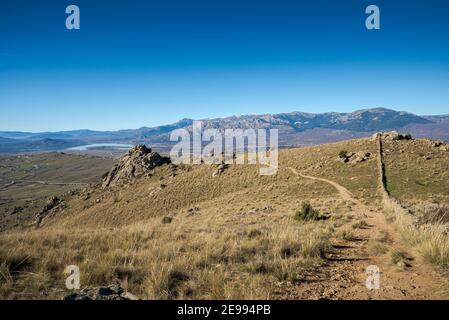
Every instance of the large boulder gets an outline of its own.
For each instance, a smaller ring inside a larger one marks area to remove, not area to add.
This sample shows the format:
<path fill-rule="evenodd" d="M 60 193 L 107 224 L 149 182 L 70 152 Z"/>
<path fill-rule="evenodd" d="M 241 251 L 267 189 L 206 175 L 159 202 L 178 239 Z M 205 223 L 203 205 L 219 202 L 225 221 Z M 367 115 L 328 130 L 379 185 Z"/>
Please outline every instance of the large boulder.
<path fill-rule="evenodd" d="M 409 134 L 401 134 L 396 131 L 393 131 L 389 132 L 384 132 L 380 133 L 380 135 L 383 139 L 392 141 L 407 140 L 412 140 L 412 136 Z"/>
<path fill-rule="evenodd" d="M 356 153 L 349 159 L 349 163 L 358 163 L 366 161 L 370 159 L 371 155 L 371 153 L 369 152 L 360 151 Z"/>
<path fill-rule="evenodd" d="M 170 159 L 152 151 L 151 148 L 148 148 L 144 145 L 137 145 L 128 151 L 111 169 L 103 181 L 102 186 L 104 188 L 124 184 L 135 178 L 141 177 L 147 175 L 149 171 L 159 166 L 170 163 Z"/>
<path fill-rule="evenodd" d="M 369 160 L 371 156 L 371 152 L 360 151 L 355 153 L 353 152 L 340 151 L 339 157 L 338 160 L 344 163 L 358 163 L 362 162 L 367 161 Z"/>

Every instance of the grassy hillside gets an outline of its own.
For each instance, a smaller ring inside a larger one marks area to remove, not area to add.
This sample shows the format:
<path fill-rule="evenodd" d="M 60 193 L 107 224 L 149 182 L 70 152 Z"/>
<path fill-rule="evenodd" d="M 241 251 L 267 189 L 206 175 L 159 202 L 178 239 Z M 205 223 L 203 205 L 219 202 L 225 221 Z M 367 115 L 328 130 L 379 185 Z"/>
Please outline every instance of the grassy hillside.
<path fill-rule="evenodd" d="M 433 146 L 428 140 L 413 140 L 406 142 L 389 142 L 385 143 L 385 151 L 386 169 L 389 180 L 388 188 L 392 195 L 401 200 L 417 200 L 443 203 L 449 205 L 449 152 Z"/>
<path fill-rule="evenodd" d="M 376 143 L 369 138 L 307 148 L 280 151 L 280 168 L 276 176 L 259 176 L 257 166 L 233 165 L 217 177 L 212 177 L 216 167 L 206 165 L 186 166 L 165 165 L 152 171 L 151 176 L 135 180 L 126 186 L 104 189 L 92 187 L 66 199 L 64 208 L 37 228 L 0 233 L 0 297 L 5 298 L 60 298 L 67 293 L 63 271 L 66 265 L 76 264 L 80 267 L 82 286 L 106 285 L 118 281 L 128 290 L 142 298 L 159 299 L 193 298 L 197 299 L 282 298 L 300 299 L 305 298 L 401 298 L 405 291 L 412 299 L 424 294 L 432 298 L 441 298 L 431 285 L 444 282 L 425 278 L 432 273 L 417 261 L 413 263 L 413 272 L 400 268 L 397 251 L 404 250 L 391 227 L 384 221 L 377 190 Z M 384 283 L 393 284 L 383 291 L 371 292 L 364 289 L 364 268 L 369 264 L 380 265 L 385 273 Z M 342 151 L 372 153 L 365 162 L 344 163 L 338 158 Z M 397 195 L 411 195 L 413 191 L 403 187 L 400 174 L 387 169 L 396 188 Z M 331 180 L 337 184 L 337 188 L 327 182 L 302 177 L 293 170 L 309 176 Z M 412 156 L 403 156 L 403 169 L 416 164 Z M 439 186 L 437 197 L 444 198 L 445 189 Z M 435 167 L 424 167 L 426 174 L 431 175 Z M 403 153 L 392 153 L 389 157 L 402 157 Z M 401 141 L 405 154 L 418 151 L 406 149 Z M 420 289 L 412 289 L 413 283 L 420 283 Z M 429 192 L 418 195 L 428 200 Z M 448 153 L 439 155 L 447 162 Z"/>

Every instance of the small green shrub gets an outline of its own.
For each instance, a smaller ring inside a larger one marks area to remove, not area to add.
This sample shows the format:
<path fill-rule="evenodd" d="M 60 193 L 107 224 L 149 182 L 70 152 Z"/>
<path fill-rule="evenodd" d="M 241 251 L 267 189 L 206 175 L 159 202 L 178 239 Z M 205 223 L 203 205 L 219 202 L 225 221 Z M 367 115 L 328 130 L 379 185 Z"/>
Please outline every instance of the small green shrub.
<path fill-rule="evenodd" d="M 171 223 L 173 219 L 170 217 L 166 216 L 162 218 L 162 222 L 163 224 L 167 224 Z"/>
<path fill-rule="evenodd" d="M 343 158 L 342 159 L 346 158 L 347 151 L 345 150 L 341 150 L 339 153 L 339 158 Z"/>
<path fill-rule="evenodd" d="M 319 220 L 319 211 L 314 209 L 313 208 L 309 202 L 303 202 L 301 208 L 302 209 L 297 210 L 294 216 L 294 219 L 300 221 L 308 221 Z"/>

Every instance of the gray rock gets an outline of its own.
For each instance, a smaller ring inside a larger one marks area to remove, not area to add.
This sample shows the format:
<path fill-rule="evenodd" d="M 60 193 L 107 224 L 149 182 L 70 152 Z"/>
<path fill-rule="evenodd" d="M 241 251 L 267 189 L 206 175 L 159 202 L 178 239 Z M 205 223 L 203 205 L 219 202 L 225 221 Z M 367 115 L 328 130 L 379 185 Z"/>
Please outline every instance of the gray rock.
<path fill-rule="evenodd" d="M 117 284 L 115 284 L 105 287 L 101 287 L 85 288 L 78 292 L 72 293 L 65 296 L 63 300 L 139 300 L 139 298 L 131 293 L 125 292 L 121 286 Z"/>
<path fill-rule="evenodd" d="M 351 164 L 363 162 L 369 160 L 371 156 L 371 153 L 362 151 L 360 151 L 356 153 L 352 152 L 348 152 L 343 156 L 345 157 L 340 156 L 339 159 L 341 162 L 346 163 L 353 163 Z"/>
<path fill-rule="evenodd" d="M 379 133 L 382 138 L 386 140 L 394 141 L 405 140 L 413 140 L 412 136 L 409 134 L 401 134 L 396 131 L 393 131 L 389 132 L 383 132 Z"/>
<path fill-rule="evenodd" d="M 222 165 L 221 163 L 213 173 L 212 175 L 213 177 L 217 177 L 223 173 L 229 166 L 228 164 L 222 163 Z"/>
<path fill-rule="evenodd" d="M 154 169 L 154 168 L 171 162 L 169 158 L 162 156 L 156 152 L 152 152 L 151 148 L 148 148 L 144 145 L 138 145 L 129 150 L 127 154 L 122 157 L 117 164 L 115 164 L 104 179 L 102 185 L 103 189 L 104 188 L 125 184 L 136 177 L 148 176 L 150 170 Z"/>
<path fill-rule="evenodd" d="M 38 225 L 42 223 L 43 220 L 50 216 L 51 216 L 55 215 L 58 210 L 66 208 L 64 202 L 60 199 L 58 197 L 54 196 L 54 197 L 50 198 L 42 209 L 42 210 L 37 213 L 34 217 L 34 223 Z"/>

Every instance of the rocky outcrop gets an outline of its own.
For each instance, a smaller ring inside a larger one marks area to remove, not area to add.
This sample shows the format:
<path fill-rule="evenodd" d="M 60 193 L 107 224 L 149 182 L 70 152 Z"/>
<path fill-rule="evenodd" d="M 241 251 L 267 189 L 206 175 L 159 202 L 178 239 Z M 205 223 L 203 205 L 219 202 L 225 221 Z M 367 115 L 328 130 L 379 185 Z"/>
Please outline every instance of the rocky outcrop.
<path fill-rule="evenodd" d="M 78 292 L 69 294 L 64 297 L 64 300 L 139 300 L 139 298 L 132 294 L 124 291 L 124 289 L 118 285 L 111 285 L 107 287 L 103 287 L 85 288 Z"/>
<path fill-rule="evenodd" d="M 64 202 L 60 199 L 58 197 L 54 196 L 55 197 L 50 198 L 45 205 L 42 210 L 37 213 L 34 217 L 34 223 L 38 225 L 40 225 L 43 221 L 45 219 L 56 214 L 56 212 L 65 208 L 65 206 Z"/>
<path fill-rule="evenodd" d="M 382 132 L 376 133 L 372 136 L 372 140 L 376 142 L 378 138 L 382 138 L 387 141 L 391 141 L 408 140 L 412 140 L 412 136 L 409 134 L 401 134 L 396 131 L 393 131 L 389 132 Z"/>
<path fill-rule="evenodd" d="M 222 173 L 228 169 L 229 165 L 224 163 L 221 163 L 213 173 L 212 175 L 213 177 L 217 177 L 221 175 Z"/>
<path fill-rule="evenodd" d="M 156 167 L 170 163 L 170 159 L 152 151 L 151 148 L 148 148 L 144 145 L 137 145 L 121 158 L 117 164 L 115 164 L 104 179 L 102 185 L 103 188 L 124 184 L 135 178 L 141 177 L 149 174 L 150 171 Z"/>
<path fill-rule="evenodd" d="M 433 148 L 437 148 L 443 151 L 449 151 L 449 144 L 445 143 L 445 142 L 440 140 L 436 140 L 426 139 L 427 142 L 429 146 Z"/>
<path fill-rule="evenodd" d="M 344 152 L 339 155 L 339 160 L 344 163 L 358 163 L 366 161 L 370 159 L 371 155 L 371 153 L 362 151 L 360 151 L 355 153 L 353 152 Z"/>

